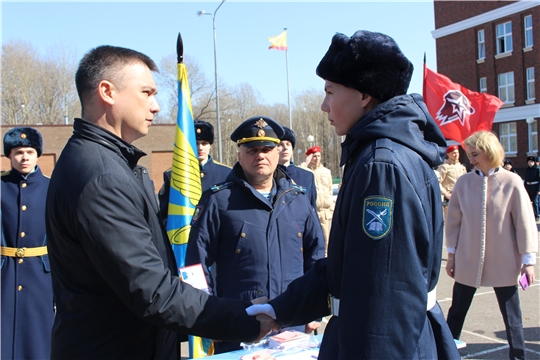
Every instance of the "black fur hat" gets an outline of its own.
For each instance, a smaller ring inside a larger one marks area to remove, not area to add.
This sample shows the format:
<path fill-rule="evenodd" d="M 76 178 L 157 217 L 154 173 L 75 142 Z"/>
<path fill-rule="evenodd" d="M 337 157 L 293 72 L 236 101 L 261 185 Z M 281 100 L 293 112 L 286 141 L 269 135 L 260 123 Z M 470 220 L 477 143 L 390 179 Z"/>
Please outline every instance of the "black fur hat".
<path fill-rule="evenodd" d="M 196 134 L 196 140 L 203 141 L 207 141 L 211 144 L 215 143 L 214 142 L 214 130 L 213 125 L 205 121 L 200 120 L 196 120 L 194 123 L 195 130 Z"/>
<path fill-rule="evenodd" d="M 383 102 L 395 96 L 406 94 L 413 72 L 413 65 L 401 51 L 395 40 L 385 34 L 360 30 L 351 37 L 338 33 L 333 36 L 331 44 L 327 52 L 317 67 L 316 74 L 322 78 L 355 89 L 361 92 L 366 93 Z"/>
<path fill-rule="evenodd" d="M 293 149 L 295 148 L 296 142 L 296 138 L 294 133 L 290 128 L 283 126 L 284 134 L 281 140 L 285 140 L 290 141 Z"/>
<path fill-rule="evenodd" d="M 32 128 L 28 127 L 15 127 L 10 130 L 5 134 L 3 142 L 4 144 L 4 156 L 9 157 L 12 149 L 18 147 L 31 147 L 35 149 L 39 158 L 43 151 L 43 143 L 41 134 L 36 130 Z"/>

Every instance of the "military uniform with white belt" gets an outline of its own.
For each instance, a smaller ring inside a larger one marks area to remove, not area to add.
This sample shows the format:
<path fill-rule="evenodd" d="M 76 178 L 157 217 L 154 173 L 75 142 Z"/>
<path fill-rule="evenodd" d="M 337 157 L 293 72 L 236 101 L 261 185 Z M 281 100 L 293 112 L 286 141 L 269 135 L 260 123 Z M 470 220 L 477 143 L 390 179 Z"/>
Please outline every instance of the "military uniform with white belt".
<path fill-rule="evenodd" d="M 50 358 L 51 331 L 54 318 L 54 311 L 51 276 L 46 244 L 45 207 L 49 178 L 43 175 L 39 167 L 35 165 L 30 169 L 21 172 L 14 168 L 1 174 L 1 212 L 2 222 L 1 255 L 1 308 L 2 314 L 1 337 L 1 358 L 6 359 L 30 358 L 37 359 Z M 35 148 L 38 158 L 42 152 L 42 142 L 40 133 L 31 128 L 15 128 L 6 133 L 4 140 L 4 153 L 8 157 L 16 152 L 16 148 Z M 34 152 L 34 161 L 38 160 Z"/>

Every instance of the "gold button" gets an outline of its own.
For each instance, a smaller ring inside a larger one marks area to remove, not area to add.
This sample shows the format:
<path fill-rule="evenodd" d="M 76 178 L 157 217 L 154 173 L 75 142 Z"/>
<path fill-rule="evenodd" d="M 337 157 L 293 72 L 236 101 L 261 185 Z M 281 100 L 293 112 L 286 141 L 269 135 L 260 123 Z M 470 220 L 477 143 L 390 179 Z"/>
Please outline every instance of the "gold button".
<path fill-rule="evenodd" d="M 22 290 L 22 286 L 20 284 L 17 289 L 19 290 L 17 291 L 21 291 Z"/>
<path fill-rule="evenodd" d="M 237 248 L 235 251 L 236 254 L 238 254 L 242 251 L 241 250 Z"/>
<path fill-rule="evenodd" d="M 241 237 L 244 238 L 246 237 L 246 234 L 245 233 L 241 233 Z"/>
<path fill-rule="evenodd" d="M 22 185 L 22 188 L 26 188 L 27 187 L 27 183 L 22 183 L 21 187 Z"/>
<path fill-rule="evenodd" d="M 200 176 L 202 179 L 204 177 L 204 173 L 201 173 Z"/>
<path fill-rule="evenodd" d="M 27 208 L 24 204 L 21 208 L 24 212 Z"/>
<path fill-rule="evenodd" d="M 20 264 L 21 264 L 25 261 L 23 259 L 19 259 L 18 262 Z"/>
<path fill-rule="evenodd" d="M 287 202 L 283 201 L 282 200 L 282 204 L 285 204 Z"/>
<path fill-rule="evenodd" d="M 21 232 L 20 235 L 21 237 L 25 237 L 26 233 L 25 235 L 25 232 Z"/>
<path fill-rule="evenodd" d="M 303 252 L 303 248 L 301 246 L 300 251 Z"/>
<path fill-rule="evenodd" d="M 298 237 L 302 237 L 302 233 L 299 232 L 297 235 Z"/>

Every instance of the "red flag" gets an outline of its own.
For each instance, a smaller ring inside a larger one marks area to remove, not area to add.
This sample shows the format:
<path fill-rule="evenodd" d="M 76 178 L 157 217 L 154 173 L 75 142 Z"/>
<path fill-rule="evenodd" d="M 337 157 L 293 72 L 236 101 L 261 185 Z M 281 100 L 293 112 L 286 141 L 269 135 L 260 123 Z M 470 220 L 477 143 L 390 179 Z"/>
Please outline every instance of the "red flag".
<path fill-rule="evenodd" d="M 460 85 L 453 82 L 448 78 L 429 69 L 424 64 L 424 82 L 423 97 L 429 112 L 439 127 L 445 138 L 453 140 L 462 143 L 467 137 L 476 132 L 482 130 L 491 131 L 494 118 L 498 110 L 504 103 L 498 97 L 484 93 L 474 92 Z"/>

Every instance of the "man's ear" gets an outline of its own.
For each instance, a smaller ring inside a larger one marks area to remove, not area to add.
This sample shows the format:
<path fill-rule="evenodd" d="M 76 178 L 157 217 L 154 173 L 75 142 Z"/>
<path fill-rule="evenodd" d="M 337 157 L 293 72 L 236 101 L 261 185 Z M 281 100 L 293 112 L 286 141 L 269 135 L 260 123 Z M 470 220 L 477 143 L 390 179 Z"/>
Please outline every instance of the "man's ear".
<path fill-rule="evenodd" d="M 380 102 L 379 100 L 366 93 L 361 93 L 361 99 L 362 107 L 363 107 L 370 110 L 379 104 Z"/>
<path fill-rule="evenodd" d="M 113 96 L 115 91 L 114 86 L 111 82 L 106 80 L 103 80 L 99 83 L 98 88 L 98 94 L 101 100 L 110 105 L 113 105 L 115 101 L 114 100 Z"/>

